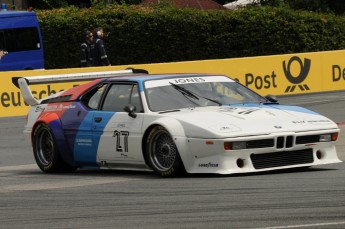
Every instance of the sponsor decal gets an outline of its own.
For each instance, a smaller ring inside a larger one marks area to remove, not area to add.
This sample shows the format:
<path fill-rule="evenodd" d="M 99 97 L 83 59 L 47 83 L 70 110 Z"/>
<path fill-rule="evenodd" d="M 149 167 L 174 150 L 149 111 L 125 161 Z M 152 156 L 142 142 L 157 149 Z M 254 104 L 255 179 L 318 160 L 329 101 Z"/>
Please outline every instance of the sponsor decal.
<path fill-rule="evenodd" d="M 209 162 L 210 163 L 201 163 L 197 166 L 199 167 L 206 168 L 216 168 L 220 166 L 218 164 Z"/>
<path fill-rule="evenodd" d="M 311 60 L 306 58 L 304 58 L 304 63 L 298 56 L 294 56 L 290 58 L 290 59 L 287 64 L 284 60 L 282 64 L 283 65 L 283 69 L 285 76 L 287 79 L 292 85 L 287 86 L 285 93 L 294 92 L 296 88 L 298 88 L 302 91 L 309 91 L 310 89 L 308 85 L 306 84 L 302 84 L 302 83 L 306 78 L 307 77 L 310 70 L 311 64 Z M 300 70 L 298 75 L 294 76 L 292 73 L 291 66 L 294 62 L 299 64 Z"/>
<path fill-rule="evenodd" d="M 117 127 L 120 128 L 125 128 L 126 126 L 126 124 L 124 123 L 121 123 L 117 124 Z"/>
<path fill-rule="evenodd" d="M 38 113 L 43 112 L 44 111 L 44 107 L 38 106 L 35 108 L 35 112 Z"/>
<path fill-rule="evenodd" d="M 77 138 L 76 141 L 77 145 L 80 146 L 92 146 L 92 139 L 85 139 Z"/>
<path fill-rule="evenodd" d="M 77 107 L 74 105 L 69 105 L 65 106 L 61 104 L 58 105 L 50 105 L 45 108 L 44 111 L 48 112 L 57 111 L 61 111 L 67 109 L 73 109 Z"/>
<path fill-rule="evenodd" d="M 233 126 L 231 125 L 227 125 L 229 126 L 224 126 L 220 127 L 220 131 L 226 131 L 234 129 L 233 128 Z"/>
<path fill-rule="evenodd" d="M 329 123 L 332 121 L 328 120 L 310 120 L 312 121 L 308 121 L 308 123 L 313 123 L 311 124 L 316 123 L 316 124 L 319 123 Z"/>
<path fill-rule="evenodd" d="M 220 126 L 210 127 L 210 129 L 221 132 L 222 133 L 227 133 L 240 131 L 241 129 L 231 124 L 224 124 Z"/>
<path fill-rule="evenodd" d="M 234 107 L 221 107 L 219 110 L 219 112 L 234 112 L 240 108 Z"/>
<path fill-rule="evenodd" d="M 246 108 L 230 107 L 226 107 L 219 109 L 219 112 L 230 112 L 234 113 L 241 114 L 245 115 L 250 114 L 256 111 L 258 111 L 261 109 L 250 108 Z"/>
<path fill-rule="evenodd" d="M 265 110 L 265 114 L 266 113 L 272 116 L 276 116 L 277 115 L 267 110 Z"/>
<path fill-rule="evenodd" d="M 21 92 L 19 91 L 12 91 L 10 92 L 4 92 L 0 94 L 0 102 L 1 106 L 6 108 L 9 107 L 14 106 L 12 107 L 28 106 L 24 101 L 23 97 L 21 96 Z M 46 88 L 43 89 L 38 91 L 34 90 L 32 92 L 35 98 L 40 99 L 44 98 L 53 94 L 56 94 L 58 91 L 56 90 L 52 89 L 51 85 L 47 85 Z M 64 91 L 66 89 L 61 89 L 60 91 Z M 78 85 L 74 85 L 72 86 L 76 86 Z"/>
<path fill-rule="evenodd" d="M 307 122 L 303 121 L 292 121 L 292 123 L 297 124 L 305 124 Z"/>
<path fill-rule="evenodd" d="M 206 81 L 205 79 L 200 77 L 201 78 L 182 78 L 173 80 L 173 82 L 171 83 L 178 84 L 194 83 L 202 83 Z"/>
<path fill-rule="evenodd" d="M 208 82 L 234 82 L 233 80 L 227 77 L 223 76 L 207 76 L 203 77 L 193 77 L 183 78 L 169 79 L 153 80 L 149 80 L 145 82 L 145 87 L 147 88 L 151 88 L 165 86 L 171 86 L 171 83 L 176 84 L 194 84 Z"/>
<path fill-rule="evenodd" d="M 342 68 L 338 65 L 332 65 L 332 80 L 333 82 L 337 82 L 341 80 L 341 79 L 345 80 L 345 68 Z"/>
<path fill-rule="evenodd" d="M 255 76 L 251 73 L 246 73 L 245 76 L 245 85 L 248 86 L 252 86 L 250 85 L 256 86 L 254 87 L 258 90 L 265 88 L 263 89 L 268 89 L 272 87 L 275 88 L 277 88 L 276 78 L 277 76 L 275 72 L 273 70 L 272 73 L 264 76 L 260 76 L 260 75 Z"/>

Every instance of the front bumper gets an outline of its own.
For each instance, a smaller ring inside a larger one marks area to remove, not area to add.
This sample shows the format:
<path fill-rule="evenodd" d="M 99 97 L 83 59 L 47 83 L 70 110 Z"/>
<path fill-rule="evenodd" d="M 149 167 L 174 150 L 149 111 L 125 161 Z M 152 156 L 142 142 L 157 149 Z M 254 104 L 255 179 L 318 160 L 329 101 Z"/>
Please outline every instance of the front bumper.
<path fill-rule="evenodd" d="M 224 174 L 241 173 L 258 172 L 283 169 L 314 166 L 341 162 L 337 155 L 335 145 L 336 141 L 320 142 L 315 142 L 315 138 L 311 137 L 323 134 L 336 132 L 339 130 L 325 130 L 319 131 L 294 133 L 290 132 L 269 134 L 269 135 L 242 137 L 236 138 L 214 139 L 209 139 L 187 138 L 185 146 L 189 150 L 183 150 L 180 153 L 188 154 L 188 160 L 184 160 L 184 164 L 188 173 L 213 173 Z M 258 146 L 252 145 L 250 149 L 232 150 L 226 150 L 223 143 L 236 141 L 256 142 Z M 261 142 L 267 142 L 267 138 L 273 141 L 273 145 L 261 144 Z"/>

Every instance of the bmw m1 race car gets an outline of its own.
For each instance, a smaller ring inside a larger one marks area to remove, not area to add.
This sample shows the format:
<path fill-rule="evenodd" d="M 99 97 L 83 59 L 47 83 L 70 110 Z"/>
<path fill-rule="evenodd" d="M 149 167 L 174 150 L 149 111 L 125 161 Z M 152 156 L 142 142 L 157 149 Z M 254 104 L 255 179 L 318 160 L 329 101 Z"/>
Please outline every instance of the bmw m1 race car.
<path fill-rule="evenodd" d="M 164 178 L 188 173 L 206 173 L 227 174 L 257 172 L 320 165 L 341 162 L 337 156 L 335 145 L 339 132 L 337 124 L 322 115 L 300 107 L 281 105 L 272 97 L 263 97 L 225 75 L 197 74 L 162 74 L 150 75 L 141 69 L 128 69 L 130 70 L 74 74 L 39 76 L 12 79 L 20 89 L 26 103 L 31 105 L 24 132 L 25 136 L 32 144 L 35 159 L 39 168 L 46 173 L 72 171 L 79 168 L 128 169 L 150 169 Z M 63 91 L 40 100 L 35 99 L 29 85 L 82 80 L 91 81 L 79 86 Z"/>

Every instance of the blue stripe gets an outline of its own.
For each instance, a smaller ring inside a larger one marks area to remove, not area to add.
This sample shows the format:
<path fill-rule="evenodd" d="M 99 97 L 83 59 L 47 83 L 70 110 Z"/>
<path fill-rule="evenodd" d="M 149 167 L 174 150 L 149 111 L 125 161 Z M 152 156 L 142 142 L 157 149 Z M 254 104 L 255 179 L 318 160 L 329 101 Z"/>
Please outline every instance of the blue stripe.
<path fill-rule="evenodd" d="M 248 107 L 264 108 L 269 109 L 276 109 L 284 111 L 290 111 L 303 113 L 307 114 L 320 115 L 319 113 L 312 111 L 302 107 L 297 106 L 283 105 L 271 104 L 273 105 L 255 104 L 236 104 L 231 106 Z"/>
<path fill-rule="evenodd" d="M 290 111 L 303 113 L 308 114 L 319 115 L 318 113 L 302 107 L 297 106 L 281 105 L 265 105 L 262 107 L 268 108 L 272 107 L 273 108 L 280 109 L 278 110 Z"/>
<path fill-rule="evenodd" d="M 94 111 L 90 111 L 86 116 L 82 122 L 77 133 L 74 146 L 74 158 L 77 163 L 81 166 L 87 167 L 90 166 L 94 167 L 98 167 L 97 163 L 97 152 L 101 136 L 105 127 L 109 121 L 115 113 L 114 112 Z M 100 123 L 94 123 L 94 118 L 95 116 L 103 118 Z"/>

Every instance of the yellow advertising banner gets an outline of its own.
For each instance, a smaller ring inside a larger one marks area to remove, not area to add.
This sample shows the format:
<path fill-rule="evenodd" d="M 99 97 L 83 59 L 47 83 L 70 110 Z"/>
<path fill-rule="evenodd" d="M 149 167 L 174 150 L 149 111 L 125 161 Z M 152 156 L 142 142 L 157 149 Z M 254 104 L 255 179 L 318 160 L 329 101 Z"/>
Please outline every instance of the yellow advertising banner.
<path fill-rule="evenodd" d="M 64 69 L 5 72 L 0 73 L 1 82 L 0 91 L 0 117 L 15 116 L 25 115 L 29 108 L 24 102 L 19 89 L 14 86 L 12 82 L 12 77 L 34 76 L 45 75 L 65 74 L 102 71 L 121 70 L 131 67 L 144 69 L 148 70 L 150 74 L 169 73 L 207 73 L 224 74 L 234 79 L 238 80 L 243 84 L 262 95 L 272 94 L 273 95 L 284 95 L 306 93 L 340 90 L 345 90 L 345 50 L 308 53 L 242 58 L 180 62 L 151 64 L 85 68 Z M 45 97 L 53 93 L 81 84 L 81 82 L 75 82 L 71 83 L 67 83 L 36 85 L 31 87 L 34 96 L 40 99 Z"/>
<path fill-rule="evenodd" d="M 12 77 L 38 76 L 42 75 L 67 74 L 73 73 L 90 72 L 91 68 L 89 69 L 73 69 L 51 70 L 38 70 L 24 71 L 2 72 L 0 74 L 1 83 L 0 90 L 0 117 L 19 116 L 25 115 L 30 107 L 25 103 L 20 91 L 12 82 Z M 72 83 L 60 83 L 48 84 L 36 85 L 30 86 L 32 93 L 36 98 L 41 99 L 46 97 L 52 94 L 61 91 L 82 83 L 74 82 Z"/>

